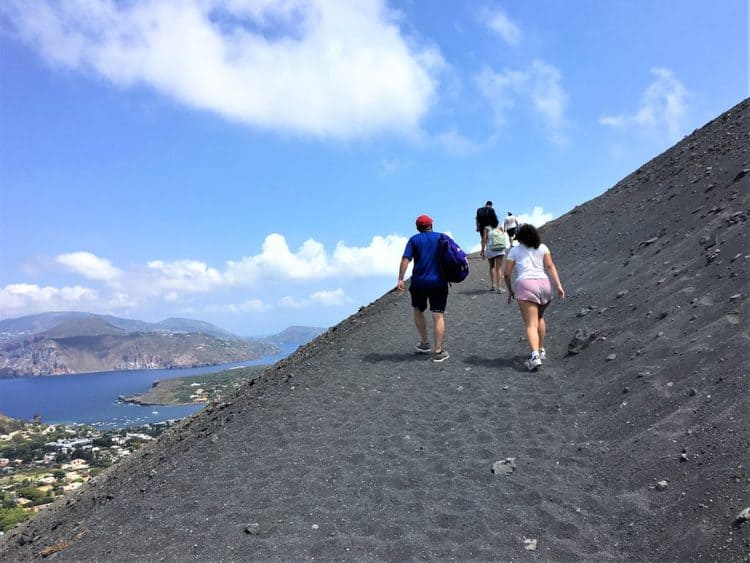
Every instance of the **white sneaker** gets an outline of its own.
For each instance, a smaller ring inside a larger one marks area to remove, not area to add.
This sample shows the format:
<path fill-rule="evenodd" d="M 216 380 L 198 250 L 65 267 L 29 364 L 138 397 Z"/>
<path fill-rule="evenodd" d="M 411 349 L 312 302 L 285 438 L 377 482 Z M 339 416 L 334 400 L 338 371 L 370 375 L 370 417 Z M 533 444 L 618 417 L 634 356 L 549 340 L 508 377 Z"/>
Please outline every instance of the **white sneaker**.
<path fill-rule="evenodd" d="M 546 360 L 546 352 L 544 348 L 541 348 L 539 351 L 539 356 L 540 360 Z"/>
<path fill-rule="evenodd" d="M 527 359 L 526 365 L 529 371 L 536 371 L 542 364 L 542 360 L 537 356 L 533 356 L 533 357 L 528 360 Z"/>

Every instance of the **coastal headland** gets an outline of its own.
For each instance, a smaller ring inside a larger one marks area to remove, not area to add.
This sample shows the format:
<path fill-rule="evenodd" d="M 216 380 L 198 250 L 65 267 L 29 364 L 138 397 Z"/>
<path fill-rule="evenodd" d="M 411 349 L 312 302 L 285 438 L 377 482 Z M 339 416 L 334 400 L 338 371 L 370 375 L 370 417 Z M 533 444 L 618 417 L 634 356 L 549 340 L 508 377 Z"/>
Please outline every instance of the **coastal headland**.
<path fill-rule="evenodd" d="M 163 380 L 154 381 L 151 388 L 144 392 L 128 396 L 121 396 L 117 399 L 124 402 L 147 406 L 179 405 L 199 403 L 206 403 L 210 400 L 219 401 L 232 393 L 243 384 L 250 379 L 256 378 L 265 371 L 266 366 L 253 366 L 251 367 L 239 367 L 214 373 Z"/>

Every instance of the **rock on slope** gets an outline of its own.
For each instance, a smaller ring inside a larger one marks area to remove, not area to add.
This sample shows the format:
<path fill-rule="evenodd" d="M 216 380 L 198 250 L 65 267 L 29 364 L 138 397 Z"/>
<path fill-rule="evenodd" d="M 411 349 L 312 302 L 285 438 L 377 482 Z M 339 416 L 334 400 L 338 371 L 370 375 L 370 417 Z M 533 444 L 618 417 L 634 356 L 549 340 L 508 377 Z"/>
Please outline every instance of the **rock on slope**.
<path fill-rule="evenodd" d="M 469 280 L 451 290 L 447 336 L 452 358 L 436 367 L 412 353 L 414 332 L 406 299 L 389 293 L 275 366 L 224 404 L 207 408 L 66 500 L 0 539 L 0 559 L 27 559 L 45 554 L 71 560 L 160 559 L 522 559 L 742 560 L 750 551 L 750 522 L 734 521 L 750 503 L 747 303 L 750 104 L 747 99 L 592 200 L 544 227 L 543 236 L 551 247 L 569 297 L 549 309 L 548 361 L 538 376 L 522 371 L 523 345 L 517 312 L 486 291 L 482 263 L 476 262 Z M 494 461 L 516 455 L 513 474 L 497 477 L 490 473 Z M 577 334 L 579 345 L 564 354 Z"/>

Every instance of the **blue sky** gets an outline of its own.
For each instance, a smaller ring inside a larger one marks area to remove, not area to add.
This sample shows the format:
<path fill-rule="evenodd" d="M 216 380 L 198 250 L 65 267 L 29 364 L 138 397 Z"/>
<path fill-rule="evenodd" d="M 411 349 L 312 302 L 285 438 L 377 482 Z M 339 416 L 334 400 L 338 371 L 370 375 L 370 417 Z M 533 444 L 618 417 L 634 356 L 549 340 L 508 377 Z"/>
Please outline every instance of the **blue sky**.
<path fill-rule="evenodd" d="M 394 287 L 401 254 L 419 213 L 433 216 L 436 230 L 450 232 L 467 251 L 477 249 L 473 212 L 488 198 L 502 214 L 509 210 L 537 226 L 596 196 L 695 129 L 748 96 L 748 3 L 744 0 L 541 0 L 490 2 L 268 0 L 50 1 L 7 0 L 0 5 L 0 319 L 53 310 L 82 310 L 156 321 L 173 315 L 206 320 L 243 335 L 270 334 L 293 324 L 331 326 Z"/>

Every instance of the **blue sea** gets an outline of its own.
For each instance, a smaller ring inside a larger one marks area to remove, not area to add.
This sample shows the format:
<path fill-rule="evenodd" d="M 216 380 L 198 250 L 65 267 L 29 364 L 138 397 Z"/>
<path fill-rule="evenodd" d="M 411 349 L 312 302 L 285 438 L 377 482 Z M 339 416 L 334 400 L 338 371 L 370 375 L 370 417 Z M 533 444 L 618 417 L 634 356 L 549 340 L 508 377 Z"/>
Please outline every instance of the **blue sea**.
<path fill-rule="evenodd" d="M 240 366 L 271 365 L 284 358 L 295 350 L 297 346 L 289 346 L 279 354 L 244 362 L 215 366 L 184 369 L 115 371 L 59 376 L 35 376 L 0 379 L 0 413 L 16 419 L 29 420 L 38 413 L 47 424 L 72 423 L 88 424 L 104 429 L 124 428 L 182 418 L 202 409 L 205 405 L 169 406 L 144 406 L 118 402 L 118 397 L 131 395 L 147 391 L 156 380 L 164 380 L 193 375 L 213 373 Z"/>

